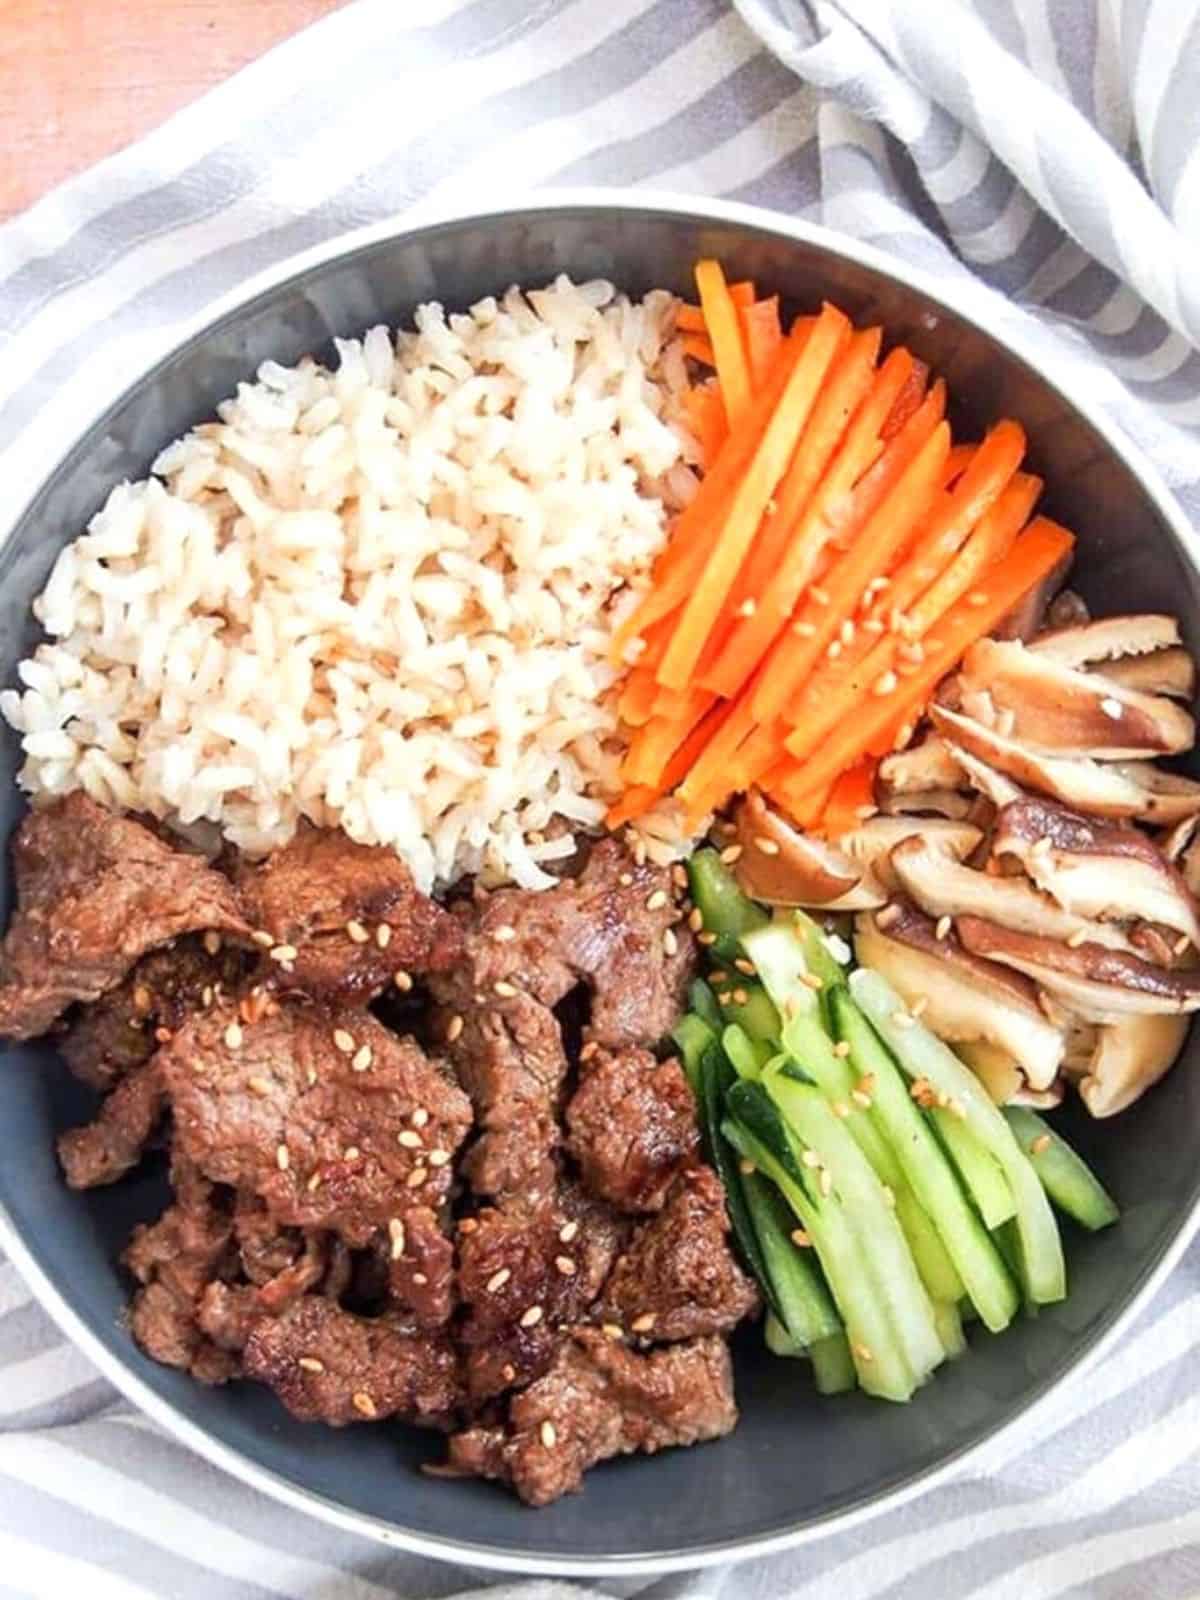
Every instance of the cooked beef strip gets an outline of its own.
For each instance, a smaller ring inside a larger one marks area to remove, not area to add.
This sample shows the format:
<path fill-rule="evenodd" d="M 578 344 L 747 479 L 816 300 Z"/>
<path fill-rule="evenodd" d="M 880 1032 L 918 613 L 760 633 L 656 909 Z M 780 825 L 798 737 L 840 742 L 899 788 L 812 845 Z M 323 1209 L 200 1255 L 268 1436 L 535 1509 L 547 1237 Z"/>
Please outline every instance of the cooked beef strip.
<path fill-rule="evenodd" d="M 40 1035 L 73 1001 L 92 1001 L 117 985 L 145 952 L 188 932 L 209 929 L 245 936 L 249 932 L 232 885 L 198 856 L 175 850 L 139 822 L 110 813 L 79 791 L 25 815 L 12 841 L 17 907 L 0 952 L 0 1035 L 21 1039 Z"/>
<path fill-rule="evenodd" d="M 212 1179 L 259 1194 L 278 1223 L 334 1230 L 353 1246 L 366 1246 L 380 1229 L 412 1207 L 442 1204 L 452 1180 L 452 1158 L 471 1124 L 470 1102 L 439 1064 L 426 1058 L 414 1041 L 394 1036 L 366 1012 L 338 1013 L 287 1003 L 252 1024 L 239 1023 L 235 1009 L 220 1005 L 191 1017 L 158 1056 L 172 1100 L 176 1145 Z"/>
<path fill-rule="evenodd" d="M 209 953 L 200 937 L 189 937 L 144 956 L 119 985 L 92 1004 L 82 1009 L 56 1044 L 74 1075 L 98 1090 L 110 1089 L 123 1075 L 149 1058 L 163 1041 L 155 1035 L 159 1029 L 173 1032 L 191 1011 L 199 1007 L 205 991 L 221 985 L 231 990 L 238 984 L 247 956 L 242 949 L 225 943 L 217 953 Z"/>
<path fill-rule="evenodd" d="M 469 1311 L 458 1332 L 466 1355 L 467 1385 L 476 1403 L 529 1380 L 546 1370 L 561 1339 L 564 1326 L 584 1319 L 615 1260 L 626 1230 L 623 1220 L 573 1185 L 564 1185 L 556 1192 L 535 1192 L 486 1209 L 459 1224 L 459 1292 Z"/>
<path fill-rule="evenodd" d="M 416 887 L 407 866 L 392 849 L 356 843 L 340 830 L 319 830 L 304 822 L 292 841 L 259 864 L 246 866 L 236 875 L 246 912 L 256 931 L 270 934 L 275 946 L 296 950 L 294 961 L 273 961 L 276 985 L 324 998 L 365 1002 L 392 982 L 394 974 L 445 970 L 461 956 L 461 935 L 459 923 Z"/>
<path fill-rule="evenodd" d="M 304 1236 L 298 1229 L 281 1226 L 271 1214 L 260 1197 L 248 1190 L 236 1194 L 233 1213 L 234 1236 L 237 1247 L 240 1269 L 251 1285 L 264 1285 L 293 1265 L 304 1244 Z"/>
<path fill-rule="evenodd" d="M 92 1122 L 67 1131 L 58 1139 L 58 1153 L 69 1186 L 76 1190 L 113 1184 L 133 1168 L 141 1159 L 166 1110 L 166 1094 L 157 1058 L 152 1058 L 123 1077 L 102 1102 Z"/>
<path fill-rule="evenodd" d="M 600 1320 L 656 1341 L 670 1341 L 729 1332 L 759 1304 L 755 1286 L 736 1261 L 728 1243 L 729 1230 L 722 1185 L 714 1171 L 700 1166 L 679 1177 L 662 1212 L 639 1224 L 607 1282 L 595 1313 Z"/>
<path fill-rule="evenodd" d="M 592 1191 L 623 1210 L 633 1212 L 659 1210 L 676 1175 L 697 1160 L 699 1143 L 694 1100 L 679 1060 L 673 1057 L 660 1062 L 645 1049 L 627 1048 L 615 1053 L 600 1052 L 583 1062 L 583 1080 L 566 1108 L 567 1149 L 579 1164 L 584 1181 Z"/>
<path fill-rule="evenodd" d="M 525 1502 L 538 1507 L 580 1487 L 585 1470 L 600 1460 L 639 1450 L 647 1452 L 717 1438 L 731 1431 L 737 1421 L 728 1348 L 719 1337 L 702 1338 L 640 1354 L 590 1328 L 579 1328 L 563 1343 L 550 1370 L 511 1400 L 508 1425 L 475 1427 L 450 1438 L 449 1465 L 455 1470 L 510 1482 Z"/>
<path fill-rule="evenodd" d="M 124 1263 L 141 1287 L 135 1292 L 130 1309 L 130 1329 L 138 1344 L 155 1360 L 187 1371 L 202 1381 L 217 1384 L 237 1375 L 239 1362 L 210 1339 L 197 1323 L 197 1306 L 207 1285 L 214 1282 L 229 1260 L 233 1223 L 216 1187 L 201 1177 L 189 1163 L 176 1156 L 170 1170 L 176 1198 L 155 1223 L 136 1227 L 123 1256 Z"/>
<path fill-rule="evenodd" d="M 461 1400 L 457 1355 L 448 1336 L 417 1332 L 411 1325 L 390 1316 L 371 1319 L 354 1316 L 326 1297 L 307 1295 L 277 1317 L 260 1319 L 250 1330 L 243 1353 L 244 1374 L 268 1384 L 292 1414 L 303 1421 L 320 1421 L 335 1426 L 399 1415 L 410 1422 L 441 1427 Z"/>
<path fill-rule="evenodd" d="M 453 1244 L 443 1231 L 436 1214 L 427 1207 L 412 1207 L 391 1225 L 383 1245 L 388 1257 L 390 1297 L 395 1305 L 409 1313 L 418 1327 L 425 1329 L 439 1327 L 448 1321 L 455 1305 L 454 1254 Z"/>

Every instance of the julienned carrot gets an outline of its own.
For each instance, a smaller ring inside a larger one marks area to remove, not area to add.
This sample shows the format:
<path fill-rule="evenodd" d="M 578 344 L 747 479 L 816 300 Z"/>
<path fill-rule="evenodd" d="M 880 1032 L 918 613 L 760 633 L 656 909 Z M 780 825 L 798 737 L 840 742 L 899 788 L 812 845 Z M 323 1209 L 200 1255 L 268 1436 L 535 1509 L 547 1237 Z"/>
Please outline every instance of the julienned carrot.
<path fill-rule="evenodd" d="M 940 616 L 972 586 L 986 568 L 1004 556 L 1031 512 L 1042 486 L 1041 479 L 1018 472 L 978 523 L 961 551 L 940 571 L 922 542 L 875 598 L 865 617 L 850 625 L 836 660 L 826 657 L 784 709 L 784 718 L 792 727 L 808 726 L 814 743 L 884 674 L 896 665 L 903 674 L 920 656 L 914 647 Z"/>
<path fill-rule="evenodd" d="M 830 839 L 836 839 L 860 827 L 865 818 L 874 812 L 874 786 L 878 760 L 867 755 L 840 775 L 834 784 L 820 816 L 819 830 Z"/>
<path fill-rule="evenodd" d="M 691 731 L 677 749 L 661 773 L 657 784 L 634 785 L 626 790 L 619 801 L 606 813 L 606 823 L 612 829 L 645 813 L 661 798 L 675 787 L 687 773 L 697 756 L 710 741 L 732 708 L 728 703 L 717 703 Z"/>
<path fill-rule="evenodd" d="M 706 471 L 711 469 L 728 434 L 727 423 L 719 389 L 712 384 L 702 384 L 693 387 L 684 393 L 684 404 L 690 426 L 700 445 Z"/>
<path fill-rule="evenodd" d="M 621 774 L 626 781 L 636 784 L 660 784 L 663 772 L 678 749 L 717 702 L 715 697 L 697 689 L 689 694 L 674 716 L 654 716 L 634 737 L 622 763 Z"/>
<path fill-rule="evenodd" d="M 702 309 L 698 306 L 683 303 L 677 308 L 675 323 L 676 330 L 680 333 L 707 334 L 706 326 Z"/>
<path fill-rule="evenodd" d="M 789 627 L 778 639 L 765 661 L 753 705 L 758 722 L 770 722 L 780 715 L 858 605 L 869 583 L 890 570 L 924 517 L 936 491 L 950 436 L 947 423 L 939 422 L 909 466 L 846 553 L 831 568 L 820 586 L 810 589 Z"/>
<path fill-rule="evenodd" d="M 697 361 L 711 368 L 716 367 L 716 361 L 714 347 L 707 336 L 700 334 L 685 334 L 681 341 L 685 354 Z"/>
<path fill-rule="evenodd" d="M 802 789 L 788 785 L 794 799 L 821 789 L 870 749 L 881 734 L 904 716 L 923 707 L 941 679 L 951 671 L 971 644 L 991 631 L 1035 584 L 1068 558 L 1075 542 L 1072 533 L 1046 518 L 1036 518 L 1019 537 L 1007 556 L 988 571 L 985 589 L 962 598 L 937 625 L 936 635 L 927 636 L 925 658 L 911 678 L 898 680 L 890 692 L 873 695 L 859 705 L 856 716 L 843 722 L 805 764 Z M 802 747 L 805 741 L 803 728 L 791 737 Z"/>
<path fill-rule="evenodd" d="M 946 395 L 945 383 L 939 379 L 930 389 L 918 409 L 908 420 L 897 435 L 887 442 L 881 455 L 854 487 L 843 520 L 845 529 L 861 529 L 895 485 L 944 415 Z"/>
<path fill-rule="evenodd" d="M 733 610 L 736 616 L 753 600 L 753 612 L 736 623 L 722 649 L 701 675 L 701 682 L 727 696 L 737 693 L 750 676 L 789 617 L 805 584 L 812 580 L 815 562 L 830 541 L 853 536 L 853 527 L 844 522 L 853 485 L 870 469 L 881 450 L 879 428 L 911 370 L 912 359 L 907 351 L 894 350 L 873 377 L 867 361 L 873 362 L 876 349 L 859 333 L 850 342 L 804 432 L 777 499 L 778 511 L 757 539 L 735 593 Z M 793 507 L 803 508 L 797 522 Z"/>
<path fill-rule="evenodd" d="M 805 793 L 796 787 L 802 780 L 803 767 L 786 756 L 772 767 L 762 778 L 760 785 L 764 792 L 784 810 L 795 825 L 804 830 L 811 830 L 817 827 L 829 801 L 834 787 L 831 783 L 822 789 Z"/>
<path fill-rule="evenodd" d="M 978 447 L 976 443 L 964 443 L 953 446 L 947 459 L 943 482 L 945 487 L 949 487 L 960 478 L 973 459 Z"/>
<path fill-rule="evenodd" d="M 678 609 L 687 598 L 720 531 L 722 514 L 774 411 L 790 375 L 807 342 L 807 331 L 795 328 L 785 343 L 770 383 L 756 399 L 742 424 L 732 431 L 711 468 L 705 474 L 692 501 L 676 518 L 669 542 L 655 563 L 652 586 L 636 609 L 615 632 L 609 651 L 613 666 L 622 665 L 627 644 Z"/>
<path fill-rule="evenodd" d="M 748 307 L 755 303 L 756 293 L 754 282 L 746 279 L 727 285 L 730 298 L 739 311 Z"/>
<path fill-rule="evenodd" d="M 832 353 L 847 319 L 829 306 L 807 339 L 788 376 L 783 391 L 751 459 L 733 491 L 725 517 L 702 570 L 683 609 L 682 617 L 658 671 L 662 686 L 682 689 L 689 681 L 729 589 L 741 567 L 768 502 L 780 480 L 817 397 Z"/>
<path fill-rule="evenodd" d="M 618 705 L 620 719 L 630 727 L 639 728 L 649 722 L 654 712 L 655 701 L 659 691 L 653 668 L 635 665 L 628 674 Z"/>
<path fill-rule="evenodd" d="M 737 749 L 753 732 L 755 725 L 749 696 L 743 695 L 739 700 L 727 702 L 734 708 L 711 741 L 699 755 L 680 784 L 679 795 L 686 804 L 689 817 L 695 818 L 702 816 L 722 802 L 734 789 L 733 775 Z"/>
<path fill-rule="evenodd" d="M 779 312 L 779 297 L 773 296 L 768 299 L 754 302 L 740 309 L 741 326 L 749 365 L 752 385 L 757 391 L 767 379 L 783 338 Z"/>
<path fill-rule="evenodd" d="M 751 399 L 751 378 L 737 305 L 731 294 L 719 261 L 703 260 L 696 264 L 695 277 L 708 335 L 711 342 L 723 399 L 730 425 L 735 427 L 745 413 Z"/>
<path fill-rule="evenodd" d="M 880 429 L 880 436 L 885 442 L 896 436 L 919 408 L 924 398 L 929 376 L 929 368 L 926 362 L 913 358 L 906 382 L 900 390 Z"/>

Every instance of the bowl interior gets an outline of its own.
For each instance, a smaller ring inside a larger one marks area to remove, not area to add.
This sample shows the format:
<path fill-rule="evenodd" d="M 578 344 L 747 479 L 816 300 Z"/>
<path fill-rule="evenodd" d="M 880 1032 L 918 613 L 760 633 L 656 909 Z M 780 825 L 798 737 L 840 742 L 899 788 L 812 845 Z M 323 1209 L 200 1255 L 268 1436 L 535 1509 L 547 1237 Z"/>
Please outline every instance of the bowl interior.
<path fill-rule="evenodd" d="M 1071 1117 L 1069 1130 L 1124 1209 L 1120 1228 L 1097 1238 L 1069 1233 L 1070 1300 L 994 1340 L 974 1328 L 970 1351 L 903 1409 L 855 1397 L 823 1402 L 812 1393 L 805 1369 L 766 1356 L 757 1330 L 745 1331 L 736 1347 L 742 1425 L 721 1444 L 612 1464 L 590 1474 L 585 1493 L 535 1514 L 483 1483 L 434 1481 L 413 1470 L 437 1450 L 428 1437 L 397 1426 L 324 1431 L 293 1422 L 266 1392 L 249 1385 L 210 1391 L 142 1357 L 122 1326 L 127 1289 L 116 1260 L 133 1222 L 155 1216 L 166 1192 L 161 1171 L 148 1171 L 111 1190 L 76 1197 L 62 1186 L 52 1146 L 55 1132 L 89 1115 L 92 1100 L 41 1043 L 8 1050 L 0 1066 L 0 1205 L 37 1265 L 117 1367 L 259 1473 L 361 1519 L 361 1530 L 424 1542 L 428 1551 L 499 1565 L 597 1569 L 639 1563 L 682 1564 L 818 1524 L 911 1482 L 995 1431 L 1071 1368 L 1122 1311 L 1182 1229 L 1198 1199 L 1193 1130 L 1200 1121 L 1194 1038 L 1179 1069 L 1114 1127 Z M 1076 583 L 1098 610 L 1167 609 L 1181 615 L 1190 646 L 1198 647 L 1197 574 L 1156 502 L 1098 432 L 1053 389 L 1002 346 L 926 296 L 817 242 L 799 242 L 770 226 L 597 204 L 543 209 L 455 223 L 365 247 L 308 270 L 229 315 L 142 380 L 77 443 L 0 552 L 0 683 L 12 683 L 16 661 L 37 638 L 28 609 L 62 543 L 79 531 L 116 480 L 144 475 L 158 448 L 212 411 L 267 356 L 288 362 L 379 321 L 401 322 L 426 298 L 460 308 L 515 281 L 534 286 L 558 273 L 609 277 L 631 293 L 662 285 L 689 295 L 692 262 L 715 253 L 736 276 L 750 276 L 802 307 L 829 298 L 909 344 L 947 379 L 966 426 L 1008 413 L 1027 425 L 1032 466 L 1047 479 L 1046 509 L 1080 534 Z M 6 837 L 21 813 L 15 739 L 0 738 L 0 829 Z M 12 899 L 6 860 L 0 890 Z"/>

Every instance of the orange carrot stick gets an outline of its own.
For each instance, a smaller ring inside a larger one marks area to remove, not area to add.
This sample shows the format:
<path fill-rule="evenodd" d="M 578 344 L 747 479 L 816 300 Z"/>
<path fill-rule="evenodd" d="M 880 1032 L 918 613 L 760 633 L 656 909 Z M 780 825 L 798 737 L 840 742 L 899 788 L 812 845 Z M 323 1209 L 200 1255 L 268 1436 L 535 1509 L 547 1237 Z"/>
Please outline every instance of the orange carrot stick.
<path fill-rule="evenodd" d="M 732 494 L 727 515 L 683 611 L 682 617 L 659 669 L 659 680 L 665 687 L 682 688 L 690 679 L 729 589 L 741 567 L 765 509 L 778 484 L 816 400 L 830 360 L 847 322 L 834 307 L 826 307 L 791 369 L 785 388 L 746 470 Z"/>
<path fill-rule="evenodd" d="M 661 798 L 672 790 L 687 773 L 699 753 L 710 741 L 732 708 L 728 703 L 717 703 L 691 731 L 664 768 L 656 784 L 636 785 L 628 789 L 606 815 L 606 824 L 613 829 L 645 813 Z"/>
<path fill-rule="evenodd" d="M 858 828 L 866 817 L 875 811 L 874 786 L 878 761 L 868 755 L 841 774 L 833 786 L 820 818 L 820 829 L 828 838 L 835 839 Z"/>
<path fill-rule="evenodd" d="M 701 447 L 706 470 L 710 470 L 728 434 L 727 423 L 719 389 L 711 384 L 702 384 L 689 389 L 683 396 L 689 423 Z"/>
<path fill-rule="evenodd" d="M 910 357 L 911 365 L 906 382 L 897 395 L 894 403 L 880 428 L 880 436 L 885 442 L 897 435 L 919 408 L 924 398 L 930 370 L 926 362 Z"/>
<path fill-rule="evenodd" d="M 695 277 L 728 418 L 731 426 L 735 426 L 745 414 L 751 398 L 750 374 L 737 305 L 727 284 L 720 263 L 714 260 L 702 260 L 696 264 Z"/>
<path fill-rule="evenodd" d="M 805 794 L 818 790 L 859 759 L 887 729 L 911 712 L 915 718 L 943 677 L 953 669 L 971 644 L 991 631 L 1035 584 L 1070 556 L 1075 536 L 1047 518 L 1036 518 L 1019 537 L 1006 557 L 990 569 L 978 603 L 974 592 L 957 602 L 936 626 L 936 634 L 927 637 L 925 657 L 917 672 L 862 702 L 854 718 L 843 721 L 807 760 L 803 780 Z M 803 754 L 808 730 L 799 728 L 786 743 L 791 754 L 793 739 Z"/>
<path fill-rule="evenodd" d="M 679 787 L 679 796 L 687 803 L 689 816 L 701 816 L 725 799 L 735 788 L 733 776 L 736 750 L 753 731 L 755 724 L 749 695 L 743 695 L 737 702 L 730 702 L 733 709 L 709 744 L 699 755 Z"/>
<path fill-rule="evenodd" d="M 689 333 L 706 335 L 707 331 L 702 309 L 698 306 L 683 303 L 677 308 L 675 324 L 676 330 L 681 333 Z"/>
<path fill-rule="evenodd" d="M 944 486 L 948 488 L 960 478 L 973 459 L 979 446 L 974 443 L 955 444 L 948 457 L 943 482 Z"/>
<path fill-rule="evenodd" d="M 789 627 L 779 638 L 767 658 L 755 695 L 755 709 L 759 722 L 773 721 L 807 678 L 862 597 L 868 583 L 889 570 L 924 517 L 935 493 L 949 442 L 949 427 L 940 421 L 887 498 L 881 504 L 845 555 L 835 563 L 821 585 L 810 589 Z"/>
<path fill-rule="evenodd" d="M 730 298 L 739 311 L 753 305 L 756 300 L 756 292 L 754 282 L 747 280 L 742 280 L 728 285 L 728 291 Z"/>
<path fill-rule="evenodd" d="M 618 704 L 621 721 L 631 727 L 641 727 L 648 723 L 654 713 L 655 701 L 659 692 L 653 667 L 645 667 L 637 665 L 629 673 Z"/>
<path fill-rule="evenodd" d="M 750 369 L 751 383 L 757 391 L 768 378 L 783 338 L 779 312 L 779 296 L 773 296 L 768 299 L 754 302 L 740 310 L 741 326 Z"/>
<path fill-rule="evenodd" d="M 675 716 L 656 716 L 641 729 L 631 744 L 621 768 L 621 776 L 625 781 L 635 784 L 660 784 L 662 774 L 676 751 L 715 704 L 716 697 L 697 689 L 687 696 Z"/>
<path fill-rule="evenodd" d="M 704 334 L 685 334 L 681 342 L 685 354 L 697 361 L 711 368 L 716 366 L 716 361 L 714 348 L 711 342 Z"/>

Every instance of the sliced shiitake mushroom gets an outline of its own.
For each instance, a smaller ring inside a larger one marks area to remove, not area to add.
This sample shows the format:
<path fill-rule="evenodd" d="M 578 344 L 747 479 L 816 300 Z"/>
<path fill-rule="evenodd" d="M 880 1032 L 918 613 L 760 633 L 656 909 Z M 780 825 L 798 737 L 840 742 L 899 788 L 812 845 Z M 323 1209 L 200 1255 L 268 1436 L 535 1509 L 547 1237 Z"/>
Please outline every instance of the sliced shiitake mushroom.
<path fill-rule="evenodd" d="M 1030 642 L 1031 649 L 1068 667 L 1078 668 L 1092 663 L 1109 662 L 1128 657 L 1144 655 L 1179 645 L 1180 639 L 1177 620 L 1166 614 L 1141 613 L 1128 615 L 1118 615 L 1042 633 Z"/>
<path fill-rule="evenodd" d="M 1107 1117 L 1124 1110 L 1168 1071 L 1178 1056 L 1187 1034 L 1190 1020 L 1186 1015 L 1154 1015 L 1140 1014 L 1122 1018 L 1098 1029 L 1093 1050 L 1077 1085 L 1080 1096 L 1090 1113 L 1097 1118 Z"/>
<path fill-rule="evenodd" d="M 959 673 L 963 711 L 1020 743 L 1054 755 L 1121 761 L 1190 750 L 1196 736 L 1192 718 L 1169 698 L 1126 687 L 1109 677 L 1078 670 L 1014 641 L 982 639 L 968 650 Z M 994 719 L 980 713 L 975 701 L 984 695 L 996 709 Z"/>
<path fill-rule="evenodd" d="M 1200 922 L 1195 899 L 1181 874 L 1173 867 L 1153 840 L 1136 828 L 1086 817 L 1036 797 L 1027 797 L 1001 808 L 996 819 L 992 848 L 997 857 L 1014 857 L 1037 886 L 1080 917 L 1108 921 L 1138 921 L 1171 929 L 1200 947 Z"/>
<path fill-rule="evenodd" d="M 956 920 L 955 929 L 966 950 L 1024 974 L 1077 1015 L 1099 1022 L 1110 1022 L 1135 1013 L 1176 1014 L 1200 1010 L 1200 970 L 1164 969 L 1128 953 L 1086 943 L 1075 946 L 1002 927 L 977 917 L 965 916 Z"/>
<path fill-rule="evenodd" d="M 888 755 L 880 762 L 876 782 L 877 794 L 883 799 L 935 790 L 956 790 L 962 787 L 962 769 L 942 739 L 930 735 L 914 746 Z"/>
<path fill-rule="evenodd" d="M 951 1043 L 982 1039 L 994 1045 L 1018 1063 L 1026 1079 L 1036 1088 L 1047 1088 L 1056 1077 L 1065 1049 L 1065 1033 L 1051 1022 L 1040 1007 L 1035 985 L 999 964 L 976 957 L 965 950 L 951 929 L 939 940 L 934 923 L 905 901 L 893 901 L 881 912 L 862 914 L 856 920 L 856 951 L 860 962 L 880 972 L 911 1007 L 923 1001 L 922 1020 L 940 1037 Z"/>
<path fill-rule="evenodd" d="M 1190 701 L 1194 694 L 1196 681 L 1195 663 L 1189 652 L 1181 647 L 1170 647 L 1142 656 L 1133 656 L 1107 664 L 1100 670 L 1105 678 L 1125 688 L 1151 695 L 1163 695 Z"/>
<path fill-rule="evenodd" d="M 976 801 L 972 794 L 955 789 L 930 789 L 885 797 L 881 801 L 881 811 L 888 816 L 934 816 L 956 821 L 969 820 Z"/>
<path fill-rule="evenodd" d="M 1075 810 L 1111 818 L 1135 818 L 1154 823 L 1171 824 L 1200 811 L 1200 782 L 1161 770 L 1149 762 L 1097 762 L 1084 758 L 1066 758 L 1043 755 L 981 723 L 936 704 L 930 707 L 930 718 L 951 747 L 962 751 L 1009 777 L 1023 787 L 1057 799 Z"/>

